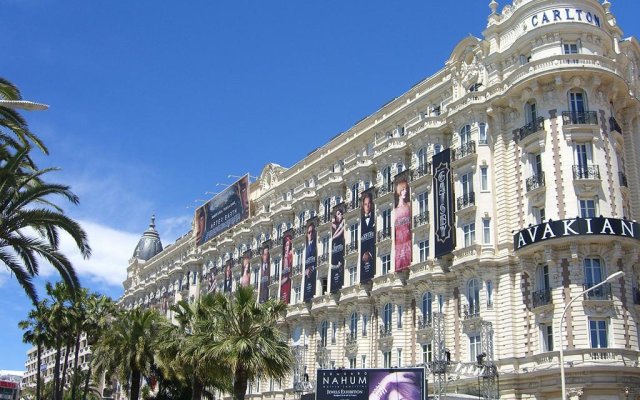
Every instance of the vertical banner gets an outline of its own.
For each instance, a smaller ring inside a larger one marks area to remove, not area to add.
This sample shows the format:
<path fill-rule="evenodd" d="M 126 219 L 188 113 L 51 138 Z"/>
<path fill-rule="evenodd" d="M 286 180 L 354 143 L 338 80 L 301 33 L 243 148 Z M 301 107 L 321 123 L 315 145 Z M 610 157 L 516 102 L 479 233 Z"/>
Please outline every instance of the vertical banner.
<path fill-rule="evenodd" d="M 245 287 L 250 285 L 251 277 L 251 267 L 250 262 L 251 256 L 251 252 L 252 251 L 248 250 L 243 253 L 242 261 L 242 265 L 240 281 L 240 285 Z"/>
<path fill-rule="evenodd" d="M 218 281 L 217 280 L 217 276 L 219 272 L 219 269 L 217 265 L 218 264 L 214 264 L 207 273 L 207 293 L 215 294 L 217 290 Z"/>
<path fill-rule="evenodd" d="M 331 246 L 330 293 L 336 293 L 343 287 L 344 277 L 345 223 L 344 215 L 345 211 L 344 203 L 334 206 L 332 213 L 331 229 L 332 237 Z"/>
<path fill-rule="evenodd" d="M 396 175 L 394 179 L 394 222 L 395 270 L 396 272 L 405 270 L 410 267 L 412 260 L 412 216 L 410 190 L 409 182 L 410 170 L 406 170 Z"/>
<path fill-rule="evenodd" d="M 231 258 L 226 261 L 225 265 L 224 274 L 224 293 L 229 293 L 232 291 L 233 279 L 233 259 Z"/>
<path fill-rule="evenodd" d="M 375 262 L 376 258 L 376 227 L 375 208 L 373 200 L 374 199 L 375 187 L 371 188 L 363 192 L 361 196 L 361 203 L 360 250 L 360 282 L 363 283 L 370 281 L 375 276 L 376 270 Z"/>
<path fill-rule="evenodd" d="M 432 159 L 433 171 L 434 214 L 435 218 L 434 228 L 435 248 L 435 257 L 438 258 L 450 253 L 454 250 L 455 244 L 455 235 L 453 210 L 454 195 L 452 181 L 452 173 L 450 164 L 451 160 L 451 150 L 448 148 L 434 155 Z"/>
<path fill-rule="evenodd" d="M 293 228 L 284 232 L 282 250 L 282 267 L 280 279 L 280 300 L 286 304 L 290 304 L 291 282 L 291 272 L 293 265 Z"/>
<path fill-rule="evenodd" d="M 259 300 L 260 303 L 263 303 L 267 301 L 269 297 L 270 271 L 270 252 L 271 240 L 264 242 L 261 248 L 260 275 Z"/>
<path fill-rule="evenodd" d="M 316 279 L 317 273 L 316 269 L 317 247 L 317 233 L 316 229 L 317 217 L 308 220 L 306 229 L 305 250 L 305 266 L 304 289 L 304 302 L 310 302 L 315 295 L 316 287 Z"/>

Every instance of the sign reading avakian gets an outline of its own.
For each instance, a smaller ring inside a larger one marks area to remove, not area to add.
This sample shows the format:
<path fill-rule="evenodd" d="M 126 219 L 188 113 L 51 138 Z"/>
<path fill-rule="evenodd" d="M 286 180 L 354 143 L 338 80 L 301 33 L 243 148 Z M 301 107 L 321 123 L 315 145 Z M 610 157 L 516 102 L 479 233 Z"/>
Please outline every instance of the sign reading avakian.
<path fill-rule="evenodd" d="M 518 250 L 528 245 L 547 240 L 567 237 L 571 236 L 592 235 L 602 235 L 626 237 L 632 238 L 640 240 L 640 225 L 634 221 L 600 217 L 598 218 L 580 218 L 551 221 L 530 227 L 520 231 L 514 235 L 514 250 Z"/>
<path fill-rule="evenodd" d="M 601 27 L 601 20 L 599 15 L 589 10 L 574 8 L 560 8 L 556 9 L 550 9 L 538 12 L 530 17 L 528 21 L 533 29 L 534 28 L 558 22 L 571 22 L 586 23 L 597 27 Z"/>

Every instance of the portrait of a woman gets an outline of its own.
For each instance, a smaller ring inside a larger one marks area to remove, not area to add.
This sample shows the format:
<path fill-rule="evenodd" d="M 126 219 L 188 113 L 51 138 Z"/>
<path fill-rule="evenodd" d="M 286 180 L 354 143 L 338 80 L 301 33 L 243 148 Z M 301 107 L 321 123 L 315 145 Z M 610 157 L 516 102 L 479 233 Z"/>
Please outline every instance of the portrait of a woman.
<path fill-rule="evenodd" d="M 395 207 L 394 211 L 395 215 L 394 221 L 395 231 L 395 271 L 400 271 L 409 267 L 411 263 L 412 257 L 411 226 L 411 214 L 410 191 L 408 184 L 406 180 L 401 180 L 396 184 L 395 193 Z"/>

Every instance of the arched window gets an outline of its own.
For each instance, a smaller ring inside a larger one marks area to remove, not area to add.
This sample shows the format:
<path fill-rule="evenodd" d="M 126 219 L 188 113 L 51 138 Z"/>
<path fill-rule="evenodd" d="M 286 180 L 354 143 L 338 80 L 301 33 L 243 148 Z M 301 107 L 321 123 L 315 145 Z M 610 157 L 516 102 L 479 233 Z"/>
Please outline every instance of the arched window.
<path fill-rule="evenodd" d="M 422 297 L 422 302 L 421 307 L 422 315 L 424 323 L 428 323 L 431 322 L 432 318 L 432 307 L 433 297 L 431 292 L 425 292 Z"/>
<path fill-rule="evenodd" d="M 391 168 L 390 166 L 386 166 L 382 171 L 382 187 L 388 190 L 391 190 L 391 182 L 392 184 L 391 177 Z"/>
<path fill-rule="evenodd" d="M 442 151 L 442 147 L 441 144 L 438 143 L 434 145 L 434 154 L 437 154 L 441 152 Z"/>
<path fill-rule="evenodd" d="M 482 122 L 478 124 L 479 132 L 479 139 L 478 137 L 479 144 L 486 144 L 488 143 L 487 132 L 487 124 L 483 122 Z"/>
<path fill-rule="evenodd" d="M 323 202 L 323 218 L 325 222 L 329 220 L 330 214 L 331 204 L 331 200 L 330 198 L 326 198 Z"/>
<path fill-rule="evenodd" d="M 358 316 L 357 312 L 353 311 L 351 315 L 350 320 L 350 335 L 351 339 L 355 340 L 357 337 L 358 320 Z"/>
<path fill-rule="evenodd" d="M 398 162 L 396 166 L 397 172 L 398 173 L 399 173 L 403 172 L 405 168 L 404 163 L 400 162 L 399 163 Z"/>
<path fill-rule="evenodd" d="M 467 297 L 469 309 L 469 316 L 478 316 L 480 308 L 479 306 L 480 282 L 477 278 L 473 278 L 468 282 L 467 287 Z"/>
<path fill-rule="evenodd" d="M 352 185 L 351 190 L 351 206 L 354 208 L 359 207 L 359 182 L 357 182 Z"/>
<path fill-rule="evenodd" d="M 421 170 L 426 166 L 427 161 L 427 157 L 426 150 L 422 148 L 417 152 L 418 169 Z"/>
<path fill-rule="evenodd" d="M 321 324 L 320 329 L 320 334 L 321 346 L 325 347 L 327 346 L 328 330 L 328 321 L 324 320 Z"/>
<path fill-rule="evenodd" d="M 465 125 L 460 131 L 460 145 L 464 145 L 470 142 L 471 138 L 471 129 L 470 125 Z"/>
<path fill-rule="evenodd" d="M 298 217 L 298 226 L 301 227 L 305 225 L 305 211 L 301 211 Z"/>
<path fill-rule="evenodd" d="M 384 307 L 383 312 L 383 323 L 385 331 L 387 331 L 391 330 L 392 324 L 392 313 L 393 308 L 391 303 L 387 303 Z"/>

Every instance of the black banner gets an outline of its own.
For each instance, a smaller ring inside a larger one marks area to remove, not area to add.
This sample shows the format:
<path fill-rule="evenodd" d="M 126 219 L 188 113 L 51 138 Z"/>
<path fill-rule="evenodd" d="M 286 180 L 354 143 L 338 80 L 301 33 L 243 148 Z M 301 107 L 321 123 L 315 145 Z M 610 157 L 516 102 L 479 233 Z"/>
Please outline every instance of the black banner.
<path fill-rule="evenodd" d="M 344 218 L 345 208 L 344 204 L 339 204 L 334 207 L 332 213 L 331 229 L 332 237 L 331 246 L 330 293 L 336 293 L 343 287 L 344 279 L 345 235 L 345 225 L 346 223 Z"/>
<path fill-rule="evenodd" d="M 362 193 L 361 198 L 361 214 L 360 237 L 360 282 L 365 283 L 371 281 L 375 275 L 376 271 L 376 223 L 374 199 L 375 191 L 375 187 L 372 187 Z"/>
<path fill-rule="evenodd" d="M 270 254 L 271 240 L 264 242 L 261 248 L 260 267 L 260 277 L 259 298 L 259 302 L 263 303 L 267 301 L 269 297 L 270 273 Z"/>
<path fill-rule="evenodd" d="M 286 304 L 290 304 L 291 282 L 291 272 L 293 265 L 293 228 L 283 233 L 282 258 L 282 267 L 280 279 L 280 300 Z"/>
<path fill-rule="evenodd" d="M 434 214 L 435 257 L 437 258 L 450 253 L 455 249 L 455 243 L 454 208 L 454 194 L 452 180 L 452 173 L 450 164 L 451 158 L 451 150 L 448 148 L 432 156 L 433 172 Z"/>
<path fill-rule="evenodd" d="M 640 224 L 630 220 L 624 220 L 611 218 L 600 217 L 596 218 L 580 218 L 550 221 L 524 229 L 514 235 L 514 250 L 518 250 L 528 245 L 547 240 L 563 238 L 572 236 L 589 235 L 605 235 L 612 236 L 627 237 L 640 240 Z"/>
<path fill-rule="evenodd" d="M 335 369 L 327 370 L 321 369 L 317 371 L 317 383 L 316 400 L 366 400 L 373 399 L 377 400 L 402 399 L 423 400 L 427 392 L 425 378 L 425 372 L 423 368 L 395 368 L 391 369 Z"/>
<path fill-rule="evenodd" d="M 225 264 L 224 275 L 224 293 L 229 293 L 232 291 L 233 279 L 233 259 L 228 259 Z"/>
<path fill-rule="evenodd" d="M 394 268 L 396 272 L 404 270 L 410 267 L 412 260 L 412 216 L 410 190 L 409 184 L 410 170 L 406 170 L 398 174 L 394 179 L 394 235 L 395 257 L 395 263 Z"/>
<path fill-rule="evenodd" d="M 316 229 L 317 223 L 317 216 L 307 221 L 305 245 L 305 266 L 304 289 L 304 302 L 310 302 L 315 295 L 316 288 L 317 268 L 317 233 Z"/>

